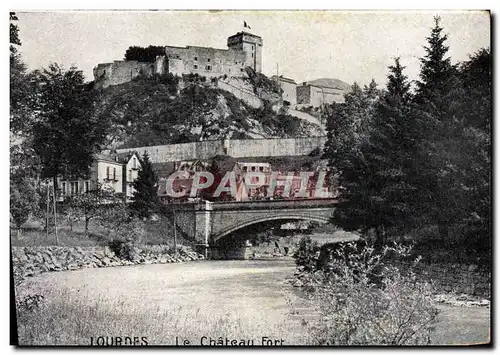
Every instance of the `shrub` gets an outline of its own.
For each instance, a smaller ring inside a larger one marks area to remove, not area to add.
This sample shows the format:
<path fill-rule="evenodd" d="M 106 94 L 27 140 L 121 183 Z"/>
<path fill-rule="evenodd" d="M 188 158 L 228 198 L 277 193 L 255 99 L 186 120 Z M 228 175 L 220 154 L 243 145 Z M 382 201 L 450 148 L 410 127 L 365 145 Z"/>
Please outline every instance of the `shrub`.
<path fill-rule="evenodd" d="M 320 249 L 317 242 L 313 241 L 310 236 L 303 236 L 299 242 L 299 245 L 297 250 L 293 256 L 298 267 L 302 267 L 306 272 L 311 272 L 316 270 L 316 266 Z"/>
<path fill-rule="evenodd" d="M 347 243 L 336 250 L 335 255 L 331 260 L 320 284 L 315 287 L 315 291 L 311 296 L 322 315 L 321 319 L 308 328 L 319 345 L 420 345 L 429 344 L 431 332 L 436 322 L 437 310 L 434 306 L 430 284 L 418 282 L 413 269 L 419 258 L 403 273 L 396 267 L 390 265 L 388 261 L 397 258 L 409 258 L 411 248 L 395 244 L 391 247 L 384 247 L 382 251 L 376 251 L 371 245 L 364 245 L 361 249 Z"/>
<path fill-rule="evenodd" d="M 110 249 L 115 253 L 115 255 L 122 259 L 132 261 L 137 260 L 139 256 L 139 251 L 137 247 L 132 239 L 113 239 L 109 244 Z"/>

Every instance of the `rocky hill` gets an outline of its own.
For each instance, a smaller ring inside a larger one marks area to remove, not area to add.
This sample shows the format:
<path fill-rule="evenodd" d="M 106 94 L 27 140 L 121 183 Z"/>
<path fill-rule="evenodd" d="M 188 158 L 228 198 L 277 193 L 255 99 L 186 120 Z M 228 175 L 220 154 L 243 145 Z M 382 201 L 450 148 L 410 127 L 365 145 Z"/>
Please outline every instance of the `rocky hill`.
<path fill-rule="evenodd" d="M 99 110 L 98 114 L 104 119 L 111 119 L 112 127 L 109 142 L 109 148 L 121 148 L 191 142 L 195 141 L 221 139 L 227 137 L 235 139 L 256 138 L 288 138 L 324 135 L 323 128 L 315 124 L 287 114 L 286 109 L 276 104 L 280 102 L 281 89 L 273 87 L 274 83 L 263 75 L 254 73 L 246 81 L 244 89 L 255 96 L 253 105 L 248 99 L 248 95 L 239 95 L 237 90 L 224 90 L 218 83 L 218 79 L 209 80 L 195 75 L 188 75 L 178 78 L 168 75 L 158 76 L 151 78 L 139 78 L 133 81 L 102 90 L 98 104 Z M 221 82 L 228 82 L 226 78 L 220 78 Z"/>

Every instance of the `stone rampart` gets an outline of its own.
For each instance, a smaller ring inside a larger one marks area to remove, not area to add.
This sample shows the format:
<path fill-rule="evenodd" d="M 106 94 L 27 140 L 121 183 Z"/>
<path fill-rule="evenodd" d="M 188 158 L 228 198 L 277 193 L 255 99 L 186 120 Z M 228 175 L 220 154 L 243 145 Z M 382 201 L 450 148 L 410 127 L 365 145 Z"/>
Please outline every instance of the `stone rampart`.
<path fill-rule="evenodd" d="M 320 137 L 288 138 L 284 139 L 253 139 L 206 141 L 188 143 L 143 147 L 117 149 L 118 153 L 135 150 L 142 156 L 146 151 L 153 163 L 159 163 L 201 159 L 209 159 L 217 155 L 227 155 L 234 158 L 257 157 L 290 156 L 306 156 L 318 148 L 322 151 L 327 138 L 322 136 Z"/>

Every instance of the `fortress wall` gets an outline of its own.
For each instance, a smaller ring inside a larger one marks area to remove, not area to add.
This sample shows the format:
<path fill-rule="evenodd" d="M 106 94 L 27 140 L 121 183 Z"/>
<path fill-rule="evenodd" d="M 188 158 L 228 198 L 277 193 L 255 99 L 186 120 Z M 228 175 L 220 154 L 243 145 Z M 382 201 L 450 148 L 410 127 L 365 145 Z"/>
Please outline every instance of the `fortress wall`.
<path fill-rule="evenodd" d="M 179 75 L 191 73 L 196 73 L 202 76 L 211 77 L 218 77 L 223 75 L 234 76 L 242 76 L 246 74 L 243 69 L 246 56 L 244 52 L 231 50 L 202 47 L 195 47 L 189 46 L 184 48 L 167 46 L 165 52 L 169 62 L 168 71 L 174 74 Z M 211 67 L 208 70 L 207 66 Z"/>
<path fill-rule="evenodd" d="M 252 92 L 244 89 L 235 85 L 233 79 L 233 84 L 222 80 L 218 80 L 218 86 L 219 88 L 227 91 L 232 93 L 234 96 L 243 101 L 253 108 L 259 108 L 262 106 L 262 102 L 259 97 Z"/>
<path fill-rule="evenodd" d="M 301 156 L 310 154 L 314 149 L 318 148 L 322 149 L 326 141 L 326 137 L 309 137 L 305 138 L 275 139 L 258 139 L 218 141 L 208 141 L 168 145 L 120 149 L 116 150 L 120 153 L 135 150 L 141 155 L 147 151 L 150 158 L 153 163 L 171 162 L 176 161 L 201 159 L 205 160 L 213 157 L 217 155 L 228 155 L 235 158 L 273 156 Z"/>
<path fill-rule="evenodd" d="M 284 81 L 280 81 L 280 87 L 282 88 L 283 92 L 283 99 L 290 102 L 291 105 L 295 105 L 297 102 L 297 98 L 296 89 L 297 85 L 293 83 L 291 83 Z"/>

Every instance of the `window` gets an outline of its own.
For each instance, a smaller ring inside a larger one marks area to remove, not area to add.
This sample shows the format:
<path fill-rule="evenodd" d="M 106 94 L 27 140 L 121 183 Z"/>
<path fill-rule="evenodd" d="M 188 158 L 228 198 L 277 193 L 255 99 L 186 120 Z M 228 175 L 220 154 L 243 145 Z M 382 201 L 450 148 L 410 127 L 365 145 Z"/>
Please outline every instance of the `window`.
<path fill-rule="evenodd" d="M 116 180 L 116 168 L 113 168 L 113 180 Z"/>
<path fill-rule="evenodd" d="M 63 197 L 66 193 L 66 182 L 63 182 L 62 184 L 61 193 Z"/>
<path fill-rule="evenodd" d="M 85 191 L 84 191 L 85 193 L 89 192 L 90 188 L 89 183 L 89 181 L 85 181 Z"/>
<path fill-rule="evenodd" d="M 207 61 L 210 62 L 210 58 L 208 58 Z"/>
<path fill-rule="evenodd" d="M 252 59 L 254 57 L 254 53 L 252 53 Z"/>
<path fill-rule="evenodd" d="M 196 65 L 194 65 L 194 69 L 197 69 L 199 67 Z"/>
<path fill-rule="evenodd" d="M 208 65 L 205 67 L 207 68 L 205 69 L 210 71 L 212 67 L 209 65 Z"/>
<path fill-rule="evenodd" d="M 137 168 L 136 163 L 136 159 L 134 156 L 133 161 L 133 167 L 134 169 Z"/>
<path fill-rule="evenodd" d="M 108 165 L 106 168 L 106 177 L 109 181 L 110 177 L 110 168 Z"/>
<path fill-rule="evenodd" d="M 131 183 L 132 179 L 132 170 L 129 170 L 128 173 L 129 177 L 128 179 Z"/>
<path fill-rule="evenodd" d="M 79 194 L 78 193 L 78 182 L 70 182 L 71 195 Z"/>
<path fill-rule="evenodd" d="M 240 68 L 240 71 L 243 72 L 243 68 Z"/>
<path fill-rule="evenodd" d="M 194 57 L 194 60 L 197 61 L 199 59 L 196 57 Z"/>

